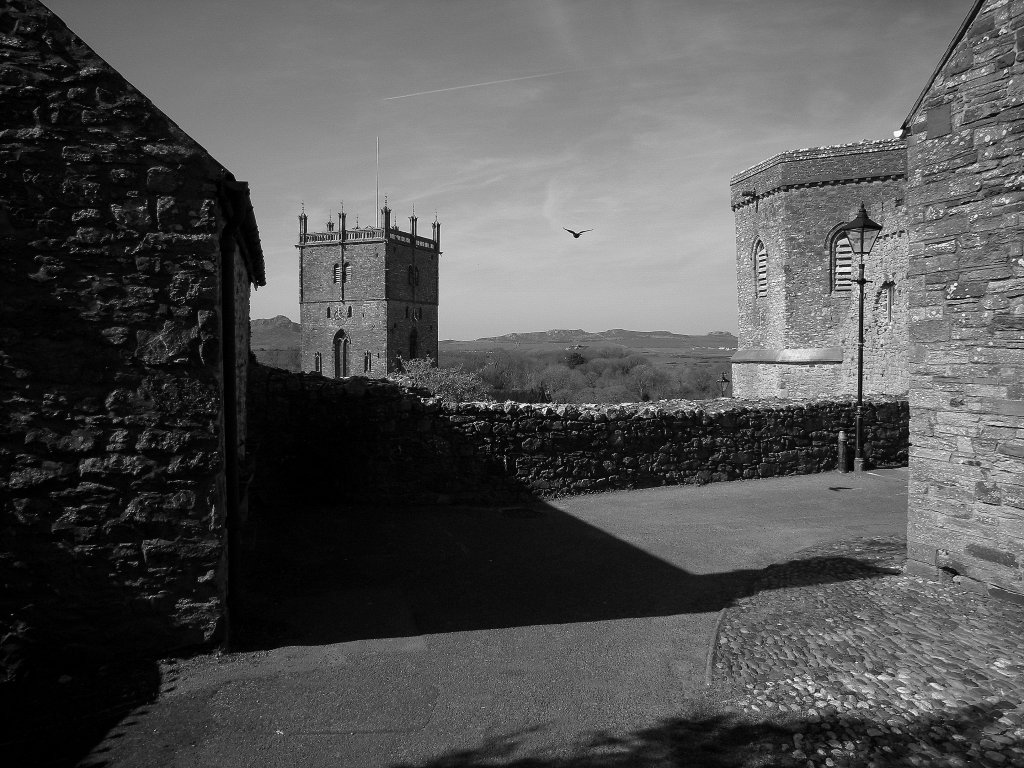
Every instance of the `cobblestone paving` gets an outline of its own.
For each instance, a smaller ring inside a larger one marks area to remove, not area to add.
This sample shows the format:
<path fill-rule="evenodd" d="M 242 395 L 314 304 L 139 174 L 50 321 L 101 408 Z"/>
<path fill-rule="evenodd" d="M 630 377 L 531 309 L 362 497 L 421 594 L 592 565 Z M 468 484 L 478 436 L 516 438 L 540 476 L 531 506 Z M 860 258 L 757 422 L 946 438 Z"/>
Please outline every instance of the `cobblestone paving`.
<path fill-rule="evenodd" d="M 935 581 L 903 574 L 904 540 L 889 538 L 857 540 L 803 551 L 787 563 L 766 568 L 754 594 L 739 601 L 722 617 L 711 678 L 746 717 L 781 726 L 760 745 L 763 766 L 1024 766 L 1024 607 L 979 596 L 952 582 Z"/>

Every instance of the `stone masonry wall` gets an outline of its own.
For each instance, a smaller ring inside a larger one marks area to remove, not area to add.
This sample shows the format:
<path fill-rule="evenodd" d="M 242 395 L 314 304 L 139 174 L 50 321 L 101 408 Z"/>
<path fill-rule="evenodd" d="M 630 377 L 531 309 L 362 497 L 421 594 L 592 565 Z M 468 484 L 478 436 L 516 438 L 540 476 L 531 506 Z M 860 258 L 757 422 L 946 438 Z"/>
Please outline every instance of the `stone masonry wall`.
<path fill-rule="evenodd" d="M 605 490 L 764 477 L 834 470 L 837 465 L 837 435 L 841 429 L 853 434 L 854 405 L 845 399 L 802 402 L 714 400 L 702 402 L 680 401 L 609 406 L 485 403 L 446 404 L 387 383 L 357 378 L 338 381 L 258 367 L 250 376 L 250 426 L 258 470 L 251 493 L 253 499 L 273 499 L 289 492 L 319 494 L 325 502 L 348 498 L 470 501 L 535 495 L 554 496 Z M 907 454 L 907 403 L 889 398 L 871 400 L 865 407 L 865 451 L 876 466 L 903 465 Z"/>
<path fill-rule="evenodd" d="M 221 450 L 223 417 L 220 321 L 220 240 L 224 225 L 218 204 L 218 186 L 226 171 L 35 0 L 9 0 L 0 9 L 0 401 L 0 681 L 56 664 L 172 649 L 211 641 L 217 634 L 223 612 L 223 528 L 225 497 Z"/>
<path fill-rule="evenodd" d="M 931 568 L 942 567 L 985 584 L 992 593 L 1024 600 L 1024 225 L 1024 1 L 992 0 L 985 2 L 951 52 L 910 119 L 908 208 L 910 217 L 911 471 L 908 532 L 909 558 Z"/>
<path fill-rule="evenodd" d="M 340 329 L 350 338 L 348 375 L 364 375 L 364 353 L 370 351 L 373 363 L 367 375 L 379 378 L 396 369 L 398 356 L 409 358 L 409 336 L 415 328 L 417 336 L 417 356 L 438 358 L 438 256 L 437 252 L 411 248 L 401 243 L 380 241 L 363 243 L 308 245 L 299 247 L 301 266 L 300 320 L 302 328 L 301 363 L 303 371 L 315 371 L 314 355 L 321 353 L 324 376 L 334 377 L 334 337 Z M 352 264 L 352 280 L 346 283 L 333 283 L 334 264 Z M 418 283 L 409 283 L 409 266 L 417 269 Z"/>
<path fill-rule="evenodd" d="M 738 397 L 772 396 L 806 398 L 837 392 L 856 393 L 857 291 L 832 292 L 831 242 L 838 227 L 854 218 L 862 201 L 873 219 L 884 229 L 866 264 L 865 316 L 865 392 L 901 394 L 907 390 L 906 357 L 906 285 L 907 242 L 904 207 L 905 147 L 902 141 L 889 140 L 795 151 L 779 155 L 732 178 L 731 185 L 736 234 L 739 347 L 733 366 L 734 391 Z M 753 245 L 759 240 L 765 244 L 768 261 L 768 295 L 757 296 Z M 880 300 L 890 282 L 896 289 L 891 313 Z"/>

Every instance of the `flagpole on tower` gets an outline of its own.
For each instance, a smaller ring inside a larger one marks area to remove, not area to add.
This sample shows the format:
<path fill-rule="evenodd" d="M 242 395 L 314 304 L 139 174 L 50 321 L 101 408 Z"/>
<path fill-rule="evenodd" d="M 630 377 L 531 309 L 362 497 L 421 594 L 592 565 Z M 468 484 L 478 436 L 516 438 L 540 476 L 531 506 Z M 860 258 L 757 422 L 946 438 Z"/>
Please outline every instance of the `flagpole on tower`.
<path fill-rule="evenodd" d="M 376 167 L 375 186 L 375 208 L 377 212 L 376 219 L 376 227 L 380 227 L 379 184 L 379 136 L 376 137 L 375 154 Z"/>

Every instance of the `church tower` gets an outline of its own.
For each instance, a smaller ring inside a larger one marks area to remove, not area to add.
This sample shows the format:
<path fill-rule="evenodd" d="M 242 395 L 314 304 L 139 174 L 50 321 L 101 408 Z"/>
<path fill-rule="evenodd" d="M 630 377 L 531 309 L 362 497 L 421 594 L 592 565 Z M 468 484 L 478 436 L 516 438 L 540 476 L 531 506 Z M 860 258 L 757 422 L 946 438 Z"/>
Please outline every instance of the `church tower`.
<path fill-rule="evenodd" d="M 438 353 L 438 283 L 440 248 L 440 222 L 434 220 L 430 239 L 417 234 L 417 216 L 410 216 L 408 232 L 391 223 L 392 212 L 385 201 L 379 227 L 347 228 L 346 213 L 339 212 L 337 222 L 329 220 L 322 231 L 309 232 L 305 210 L 299 216 L 298 242 L 300 277 L 301 370 L 330 377 L 361 376 L 379 378 L 397 369 L 400 360 L 429 357 L 436 361 Z"/>

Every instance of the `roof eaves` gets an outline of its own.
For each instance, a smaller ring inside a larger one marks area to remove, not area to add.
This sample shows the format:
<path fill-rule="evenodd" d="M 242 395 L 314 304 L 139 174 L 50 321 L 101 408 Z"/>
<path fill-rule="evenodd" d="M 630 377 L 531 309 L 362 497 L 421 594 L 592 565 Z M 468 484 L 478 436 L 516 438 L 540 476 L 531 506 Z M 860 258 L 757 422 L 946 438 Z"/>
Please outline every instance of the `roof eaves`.
<path fill-rule="evenodd" d="M 948 61 L 956 47 L 960 42 L 987 0 L 975 0 L 974 4 L 959 28 L 933 71 L 926 84 L 901 126 L 903 130 L 907 129 L 939 73 Z"/>
<path fill-rule="evenodd" d="M 257 288 L 266 284 L 265 263 L 254 210 L 252 206 L 248 183 L 236 181 L 231 174 L 227 174 L 227 178 L 221 181 L 221 187 L 227 198 L 228 205 L 226 211 L 229 221 L 241 243 L 243 256 L 251 282 Z"/>

